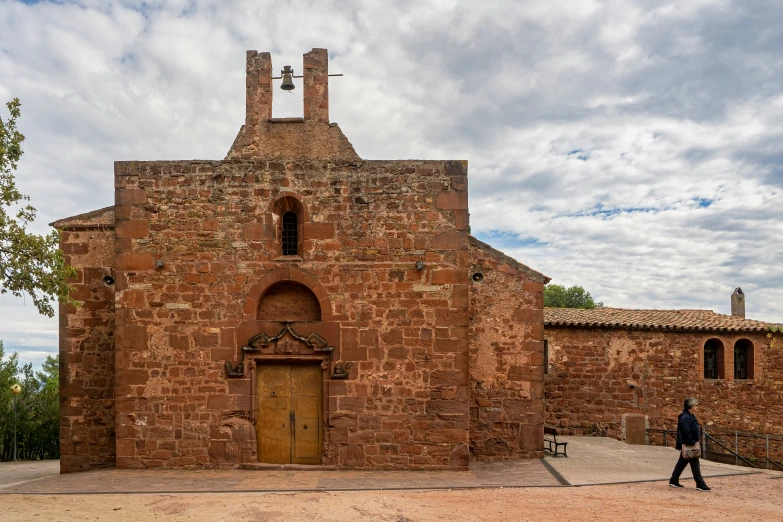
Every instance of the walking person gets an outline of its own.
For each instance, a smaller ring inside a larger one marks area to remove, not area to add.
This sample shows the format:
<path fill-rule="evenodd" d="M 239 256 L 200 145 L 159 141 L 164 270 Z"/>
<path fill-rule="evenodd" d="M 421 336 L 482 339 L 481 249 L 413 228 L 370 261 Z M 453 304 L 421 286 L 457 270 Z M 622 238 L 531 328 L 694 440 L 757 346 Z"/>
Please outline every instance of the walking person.
<path fill-rule="evenodd" d="M 669 486 L 675 488 L 684 488 L 679 482 L 680 475 L 689 463 L 693 477 L 696 483 L 696 490 L 706 492 L 712 490 L 706 484 L 700 472 L 700 462 L 701 450 L 700 446 L 701 434 L 701 429 L 694 414 L 698 402 L 697 398 L 687 398 L 684 402 L 684 411 L 679 415 L 678 424 L 676 447 L 680 452 L 679 459 L 676 464 L 669 482 Z"/>

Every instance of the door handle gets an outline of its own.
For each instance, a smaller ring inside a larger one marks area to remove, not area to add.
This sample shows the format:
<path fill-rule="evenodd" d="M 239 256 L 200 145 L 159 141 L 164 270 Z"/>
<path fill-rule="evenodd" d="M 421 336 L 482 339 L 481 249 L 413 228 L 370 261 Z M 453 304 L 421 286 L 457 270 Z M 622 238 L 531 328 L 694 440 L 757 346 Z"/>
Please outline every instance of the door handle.
<path fill-rule="evenodd" d="M 303 429 L 307 429 L 307 425 L 305 425 L 304 424 Z"/>

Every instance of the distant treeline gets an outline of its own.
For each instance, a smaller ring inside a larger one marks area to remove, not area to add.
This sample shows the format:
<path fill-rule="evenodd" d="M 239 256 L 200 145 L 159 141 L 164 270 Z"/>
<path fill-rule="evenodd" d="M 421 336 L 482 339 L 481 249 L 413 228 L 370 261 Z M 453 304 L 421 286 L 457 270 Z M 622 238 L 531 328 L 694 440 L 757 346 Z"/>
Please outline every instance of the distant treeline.
<path fill-rule="evenodd" d="M 17 460 L 59 459 L 59 408 L 58 401 L 59 379 L 59 362 L 57 357 L 48 356 L 40 372 L 34 372 L 30 363 L 20 366 L 17 353 L 5 357 L 3 345 L 0 340 L 0 461 L 13 461 L 14 419 L 13 395 L 10 388 L 15 384 L 21 385 L 21 393 L 15 396 L 17 407 Z"/>

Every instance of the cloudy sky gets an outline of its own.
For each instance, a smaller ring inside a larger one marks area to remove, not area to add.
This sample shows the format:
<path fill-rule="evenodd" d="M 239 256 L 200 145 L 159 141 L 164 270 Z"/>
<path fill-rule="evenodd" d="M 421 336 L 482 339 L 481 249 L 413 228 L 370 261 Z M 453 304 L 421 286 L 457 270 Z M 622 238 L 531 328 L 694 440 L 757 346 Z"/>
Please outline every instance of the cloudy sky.
<path fill-rule="evenodd" d="M 39 210 L 38 232 L 53 220 L 113 204 L 112 163 L 117 160 L 222 159 L 244 119 L 244 50 L 271 51 L 275 69 L 288 64 L 301 71 L 301 55 L 316 46 L 330 49 L 330 71 L 346 74 L 331 80 L 331 120 L 338 122 L 361 156 L 368 159 L 468 159 L 472 233 L 565 285 L 581 284 L 607 306 L 645 308 L 705 308 L 728 314 L 730 293 L 739 285 L 747 295 L 748 317 L 783 322 L 783 8 L 778 0 L 471 1 L 339 1 L 181 0 L 137 2 L 0 0 L 0 101 L 21 98 L 25 151 L 17 182 Z M 57 349 L 57 322 L 38 316 L 30 299 L 0 298 L 0 336 L 8 351 L 19 351 L 22 359 L 36 364 Z M 302 116 L 300 90 L 275 92 L 274 116 Z"/>

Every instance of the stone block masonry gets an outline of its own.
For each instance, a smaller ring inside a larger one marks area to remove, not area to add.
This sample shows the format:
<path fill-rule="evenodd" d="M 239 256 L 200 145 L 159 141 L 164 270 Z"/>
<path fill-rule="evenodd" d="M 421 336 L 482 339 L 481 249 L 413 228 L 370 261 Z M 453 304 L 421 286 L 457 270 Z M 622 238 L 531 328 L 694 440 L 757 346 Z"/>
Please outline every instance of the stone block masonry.
<path fill-rule="evenodd" d="M 235 385 L 224 376 L 224 360 L 241 361 L 240 347 L 249 340 L 237 337 L 238 326 L 256 312 L 246 299 L 263 274 L 283 270 L 308 276 L 321 288 L 332 312 L 320 319 L 337 325 L 341 335 L 334 359 L 354 363 L 349 380 L 330 383 L 323 463 L 345 467 L 418 468 L 463 467 L 468 463 L 469 392 L 467 327 L 468 241 L 466 226 L 458 227 L 455 214 L 466 211 L 466 203 L 439 208 L 437 202 L 467 183 L 463 162 L 226 161 L 222 162 L 172 162 L 118 163 L 116 169 L 117 203 L 126 209 L 117 218 L 117 231 L 132 231 L 126 241 L 117 234 L 117 318 L 116 329 L 117 463 L 118 467 L 203 466 L 254 458 L 255 444 L 250 428 L 252 395 L 250 378 Z M 279 218 L 273 203 L 281 193 L 302 201 L 308 207 L 299 260 L 280 259 L 274 231 Z M 154 268 L 152 259 L 163 259 L 163 268 Z M 415 270 L 417 260 L 424 260 L 425 270 Z"/>
<path fill-rule="evenodd" d="M 549 347 L 549 371 L 546 377 L 546 416 L 548 422 L 557 425 L 567 433 L 604 435 L 622 439 L 622 415 L 627 414 L 647 414 L 650 428 L 675 430 L 685 397 L 697 397 L 700 402 L 697 415 L 701 423 L 714 432 L 733 430 L 783 435 L 783 405 L 780 400 L 783 389 L 783 358 L 781 334 L 760 332 L 699 332 L 601 328 L 574 328 L 547 326 L 546 337 Z M 733 379 L 733 348 L 738 339 L 746 339 L 753 344 L 753 379 Z M 704 379 L 704 345 L 710 339 L 717 339 L 725 350 L 725 373 L 718 379 Z"/>
<path fill-rule="evenodd" d="M 481 461 L 502 460 L 512 458 L 543 458 L 544 391 L 543 322 L 543 286 L 549 279 L 481 242 L 471 237 L 469 255 L 471 285 L 464 290 L 469 291 L 470 326 L 468 331 L 470 358 L 470 446 L 472 458 Z"/>
<path fill-rule="evenodd" d="M 337 125 L 329 122 L 327 50 L 315 49 L 303 56 L 304 118 L 272 119 L 272 66 L 270 53 L 247 52 L 246 119 L 224 161 L 115 162 L 115 207 L 54 223 L 63 233 L 62 247 L 80 272 L 73 297 L 85 301 L 84 309 L 61 309 L 62 470 L 73 471 L 113 465 L 123 468 L 237 467 L 260 462 L 311 464 L 360 469 L 466 469 L 470 460 L 541 457 L 543 440 L 542 291 L 547 278 L 469 236 L 467 161 L 368 161 L 360 159 Z M 69 235 L 76 227 L 92 227 L 88 237 Z M 486 275 L 483 284 L 470 278 L 477 270 Z"/>
<path fill-rule="evenodd" d="M 114 254 L 114 221 L 113 208 L 108 208 L 52 223 L 61 233 L 61 249 L 66 255 L 66 262 L 78 270 L 72 285 L 71 297 L 83 304 L 79 307 L 61 304 L 59 308 L 60 334 L 59 352 L 60 368 L 60 423 L 61 473 L 113 467 L 115 462 L 114 355 L 114 286 L 105 284 L 104 278 L 111 277 Z"/>

